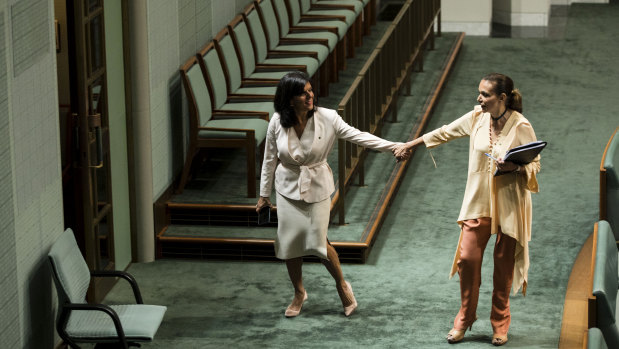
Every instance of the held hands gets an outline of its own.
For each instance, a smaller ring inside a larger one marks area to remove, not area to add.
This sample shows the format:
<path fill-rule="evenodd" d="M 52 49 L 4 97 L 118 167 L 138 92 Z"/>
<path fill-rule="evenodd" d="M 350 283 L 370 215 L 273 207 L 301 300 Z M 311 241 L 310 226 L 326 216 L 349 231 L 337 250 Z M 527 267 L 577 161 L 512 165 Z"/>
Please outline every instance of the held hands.
<path fill-rule="evenodd" d="M 400 161 L 407 160 L 410 158 L 411 154 L 411 150 L 409 147 L 408 143 L 402 143 L 393 148 L 392 151 L 393 154 L 396 158 L 398 162 Z"/>
<path fill-rule="evenodd" d="M 272 205 L 269 198 L 267 197 L 263 197 L 261 196 L 258 201 L 256 205 L 256 212 L 259 213 L 260 209 L 265 206 L 273 207 L 272 206 Z"/>

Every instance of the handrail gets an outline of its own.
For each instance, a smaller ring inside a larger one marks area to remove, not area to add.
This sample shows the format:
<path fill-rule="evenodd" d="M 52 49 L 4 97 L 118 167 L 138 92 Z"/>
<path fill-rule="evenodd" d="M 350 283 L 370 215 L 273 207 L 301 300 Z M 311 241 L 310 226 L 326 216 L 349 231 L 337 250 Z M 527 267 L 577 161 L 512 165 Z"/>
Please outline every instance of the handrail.
<path fill-rule="evenodd" d="M 423 64 L 423 51 L 429 39 L 434 47 L 434 25 L 440 13 L 440 0 L 407 0 L 385 32 L 365 64 L 340 102 L 338 108 L 339 115 L 350 125 L 367 132 L 380 135 L 380 125 L 390 110 L 394 120 L 397 116 L 397 96 L 404 82 L 410 82 L 410 75 L 416 63 L 421 71 Z M 363 161 L 366 152 L 363 147 L 338 139 L 338 188 L 332 199 L 332 212 L 335 207 L 339 213 L 339 225 L 345 224 L 345 194 L 354 174 L 359 174 L 361 186 L 364 178 Z"/>

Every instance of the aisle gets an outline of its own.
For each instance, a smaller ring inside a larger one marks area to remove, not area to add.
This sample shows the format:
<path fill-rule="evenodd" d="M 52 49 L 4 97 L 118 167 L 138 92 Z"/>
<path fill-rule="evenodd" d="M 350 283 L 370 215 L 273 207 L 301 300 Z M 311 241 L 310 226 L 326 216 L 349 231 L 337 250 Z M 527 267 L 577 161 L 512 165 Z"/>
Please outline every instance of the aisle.
<path fill-rule="evenodd" d="M 305 264 L 304 278 L 309 297 L 299 318 L 287 319 L 282 315 L 292 295 L 284 263 L 264 263 L 161 260 L 147 264 L 133 264 L 129 269 L 140 282 L 146 302 L 168 305 L 169 310 L 154 342 L 143 346 L 147 348 L 324 348 L 447 348 L 445 336 L 459 307 L 458 279 L 447 279 L 459 233 L 456 223 L 465 183 L 468 143 L 464 139 L 432 150 L 438 166 L 436 170 L 425 150 L 417 152 L 367 263 L 363 265 L 344 265 L 344 273 L 353 286 L 360 309 L 352 318 L 345 318 L 331 278 L 321 264 Z M 619 89 L 619 67 L 613 60 L 619 53 L 618 6 L 573 4 L 570 9 L 565 40 L 533 39 L 466 38 L 461 55 L 429 127 L 435 128 L 469 111 L 475 103 L 479 79 L 488 72 L 499 71 L 512 76 L 524 96 L 524 114 L 532 123 L 539 138 L 550 142 L 542 157 L 542 171 L 539 176 L 541 192 L 533 196 L 534 214 L 528 297 L 512 296 L 512 324 L 508 347 L 527 348 L 557 348 L 565 289 L 574 258 L 592 228 L 597 216 L 597 172 L 604 145 L 617 124 L 614 97 Z M 458 349 L 490 347 L 491 330 L 489 320 L 491 281 L 491 251 L 489 247 L 486 256 L 477 322 Z M 131 292 L 120 282 L 107 298 L 111 303 L 131 300 Z M 400 116 L 419 107 L 414 95 L 401 100 Z"/>

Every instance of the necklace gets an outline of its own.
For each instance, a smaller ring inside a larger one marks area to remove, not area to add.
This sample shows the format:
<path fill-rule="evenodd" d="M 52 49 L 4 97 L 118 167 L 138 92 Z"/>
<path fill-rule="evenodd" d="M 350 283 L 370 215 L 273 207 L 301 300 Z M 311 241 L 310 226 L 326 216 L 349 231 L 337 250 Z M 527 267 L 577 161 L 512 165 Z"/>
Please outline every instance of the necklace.
<path fill-rule="evenodd" d="M 505 108 L 504 112 L 498 117 L 496 118 L 492 117 L 492 114 L 491 117 L 494 121 L 497 121 L 504 117 L 504 116 L 506 113 L 508 109 L 509 108 Z"/>

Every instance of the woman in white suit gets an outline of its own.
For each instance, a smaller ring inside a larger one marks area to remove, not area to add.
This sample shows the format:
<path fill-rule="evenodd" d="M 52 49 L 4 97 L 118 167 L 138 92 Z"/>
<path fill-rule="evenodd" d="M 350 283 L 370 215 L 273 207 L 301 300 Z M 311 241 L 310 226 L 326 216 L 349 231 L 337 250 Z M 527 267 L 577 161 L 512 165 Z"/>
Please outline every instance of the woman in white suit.
<path fill-rule="evenodd" d="M 260 197 L 256 206 L 256 212 L 265 206 L 272 206 L 269 199 L 274 182 L 276 193 L 278 216 L 278 227 L 275 249 L 277 258 L 285 260 L 289 276 L 295 291 L 294 298 L 285 311 L 285 317 L 294 317 L 298 315 L 307 296 L 302 280 L 302 256 L 313 255 L 319 257 L 336 282 L 336 287 L 344 308 L 344 315 L 349 316 L 358 307 L 350 283 L 345 281 L 341 268 L 338 255 L 327 239 L 327 232 L 330 214 L 330 198 L 335 188 L 332 172 L 327 162 L 327 157 L 338 137 L 363 146 L 381 151 L 392 151 L 398 143 L 390 142 L 350 126 L 333 110 L 316 106 L 311 82 L 306 74 L 299 72 L 291 72 L 283 77 L 278 84 L 274 101 L 276 112 L 270 120 L 266 140 L 260 187 Z"/>

